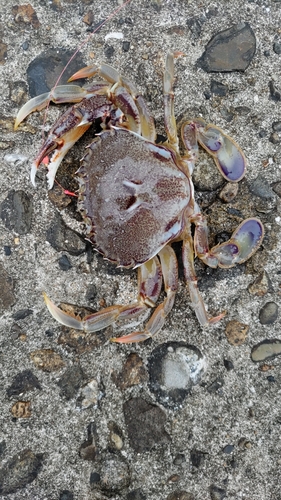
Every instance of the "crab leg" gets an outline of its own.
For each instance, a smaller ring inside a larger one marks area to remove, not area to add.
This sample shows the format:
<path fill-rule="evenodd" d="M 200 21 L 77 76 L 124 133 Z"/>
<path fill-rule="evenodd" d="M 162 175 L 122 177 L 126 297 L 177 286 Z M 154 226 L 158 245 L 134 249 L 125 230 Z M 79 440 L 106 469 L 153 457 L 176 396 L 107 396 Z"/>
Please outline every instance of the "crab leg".
<path fill-rule="evenodd" d="M 139 267 L 138 274 L 138 287 L 139 291 L 137 300 L 131 304 L 123 306 L 119 305 L 115 305 L 105 308 L 98 312 L 90 315 L 81 320 L 63 311 L 59 308 L 44 294 L 45 301 L 51 315 L 60 323 L 68 327 L 91 333 L 105 328 L 113 323 L 118 319 L 128 319 L 132 317 L 136 317 L 147 309 L 147 307 L 153 308 L 158 299 L 161 290 L 162 280 L 162 276 L 161 267 L 158 258 L 154 257 L 146 263 Z"/>
<path fill-rule="evenodd" d="M 173 90 L 174 78 L 174 58 L 181 54 L 177 53 L 168 52 L 166 59 L 163 82 L 164 106 L 164 115 L 165 129 L 167 133 L 169 146 L 171 146 L 178 152 L 179 148 L 176 122 L 174 112 L 174 94 Z"/>
<path fill-rule="evenodd" d="M 110 339 L 114 342 L 123 343 L 130 343 L 143 341 L 157 334 L 163 327 L 166 317 L 172 309 L 178 284 L 178 276 L 177 259 L 175 253 L 171 247 L 172 246 L 166 245 L 159 253 L 163 275 L 165 287 L 166 296 L 163 302 L 155 310 L 143 331 L 139 332 L 133 332 L 130 334 L 122 337 Z"/>
<path fill-rule="evenodd" d="M 192 305 L 194 309 L 196 315 L 199 322 L 202 326 L 206 326 L 208 324 L 216 323 L 225 316 L 225 312 L 223 312 L 218 315 L 210 318 L 206 310 L 204 302 L 200 294 L 197 284 L 197 280 L 194 267 L 194 259 L 193 242 L 189 226 L 189 228 L 186 232 L 185 238 L 183 242 L 182 254 L 183 258 L 184 273 L 187 286 L 188 287 Z"/>
<path fill-rule="evenodd" d="M 199 118 L 199 119 L 184 123 L 182 127 L 182 137 L 186 148 L 190 153 L 196 157 L 198 148 L 196 142 L 198 141 L 201 146 L 213 157 L 217 167 L 223 177 L 230 182 L 238 182 L 244 177 L 246 169 L 246 159 L 242 151 L 236 142 L 222 131 L 219 127 L 211 124 L 207 124 L 203 119 Z"/>
<path fill-rule="evenodd" d="M 236 264 L 241 264 L 251 257 L 257 250 L 260 246 L 264 235 L 264 229 L 260 220 L 255 218 L 250 218 L 243 221 L 234 232 L 229 240 L 212 248 L 209 251 L 208 240 L 208 231 L 206 218 L 202 214 L 198 213 L 192 220 L 196 226 L 194 238 L 194 246 L 196 255 L 206 264 L 211 267 L 231 268 Z"/>

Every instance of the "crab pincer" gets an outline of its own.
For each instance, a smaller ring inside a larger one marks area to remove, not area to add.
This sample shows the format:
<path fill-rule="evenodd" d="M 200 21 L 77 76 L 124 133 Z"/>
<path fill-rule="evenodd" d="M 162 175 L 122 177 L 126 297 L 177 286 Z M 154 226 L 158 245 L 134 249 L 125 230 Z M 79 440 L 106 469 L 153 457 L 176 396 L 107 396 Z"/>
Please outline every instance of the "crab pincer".
<path fill-rule="evenodd" d="M 199 146 L 203 147 L 211 156 L 221 175 L 229 182 L 239 182 L 246 173 L 246 159 L 239 145 L 221 129 L 198 118 L 185 122 L 181 129 L 181 136 L 185 152 L 181 155 L 174 111 L 174 58 L 181 54 L 169 52 L 166 59 L 163 88 L 164 92 L 164 118 L 167 140 L 161 144 L 155 144 L 156 134 L 154 120 L 145 101 L 131 81 L 109 65 L 103 64 L 84 68 L 74 75 L 71 80 L 83 77 L 97 76 L 100 80 L 83 87 L 69 85 L 58 87 L 53 92 L 31 100 L 19 113 L 15 126 L 31 112 L 42 109 L 51 100 L 55 103 L 68 102 L 75 103 L 53 126 L 32 167 L 32 179 L 34 183 L 36 170 L 46 155 L 52 154 L 47 176 L 50 189 L 53 184 L 58 166 L 69 149 L 97 119 L 101 121 L 101 131 L 87 148 L 77 173 L 79 186 L 78 207 L 83 219 L 87 238 L 96 250 L 108 260 L 121 267 L 138 269 L 138 292 L 136 300 L 126 305 L 112 305 L 81 320 L 62 311 L 44 294 L 47 307 L 55 319 L 64 325 L 89 332 L 95 332 L 123 319 L 141 318 L 142 313 L 151 308 L 152 313 L 148 323 L 139 331 L 111 340 L 120 343 L 139 342 L 158 334 L 163 327 L 167 316 L 172 309 L 178 284 L 178 263 L 172 244 L 176 241 L 182 241 L 182 260 L 186 285 L 189 292 L 192 306 L 199 322 L 203 326 L 215 323 L 225 316 L 225 311 L 212 316 L 208 313 L 198 288 L 194 264 L 195 256 L 211 267 L 229 268 L 250 258 L 260 247 L 265 232 L 260 220 L 254 217 L 241 221 L 228 241 L 209 249 L 207 220 L 195 200 L 192 172 L 199 157 Z M 163 277 L 165 298 L 157 305 L 162 285 Z"/>

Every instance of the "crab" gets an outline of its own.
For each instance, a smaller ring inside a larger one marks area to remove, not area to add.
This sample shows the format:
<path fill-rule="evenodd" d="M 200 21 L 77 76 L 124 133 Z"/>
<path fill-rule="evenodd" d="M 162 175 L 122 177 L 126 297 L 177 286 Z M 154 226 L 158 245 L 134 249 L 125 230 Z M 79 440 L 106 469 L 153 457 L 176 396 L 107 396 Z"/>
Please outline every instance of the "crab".
<path fill-rule="evenodd" d="M 49 93 L 38 96 L 27 102 L 19 112 L 16 121 L 16 127 L 31 112 L 42 109 L 50 102 L 75 104 L 62 115 L 51 129 L 32 166 L 31 179 L 35 185 L 36 170 L 44 158 L 52 153 L 47 175 L 49 188 L 52 188 L 57 169 L 66 153 L 96 119 L 100 119 L 102 130 L 88 147 L 78 172 L 79 189 L 78 204 L 86 229 L 86 237 L 105 258 L 118 266 L 128 268 L 138 268 L 138 295 L 136 300 L 126 305 L 113 305 L 88 316 L 82 320 L 62 311 L 44 294 L 47 306 L 53 317 L 63 325 L 88 332 L 93 332 L 103 329 L 116 321 L 138 316 L 149 308 L 154 310 L 144 329 L 111 340 L 122 343 L 139 342 L 156 335 L 164 325 L 165 319 L 173 307 L 178 283 L 178 267 L 176 255 L 172 243 L 181 240 L 184 274 L 192 305 L 199 322 L 203 326 L 215 323 L 225 316 L 225 311 L 213 317 L 209 316 L 198 288 L 193 259 L 197 257 L 210 267 L 230 268 L 249 259 L 259 247 L 263 239 L 264 231 L 261 221 L 256 218 L 248 218 L 237 227 L 229 240 L 209 249 L 207 221 L 195 200 L 192 173 L 199 154 L 198 144 L 211 155 L 221 175 L 229 182 L 239 182 L 245 174 L 246 159 L 238 144 L 218 127 L 207 123 L 201 118 L 185 122 L 181 128 L 181 138 L 185 152 L 181 156 L 174 111 L 174 59 L 181 54 L 169 52 L 166 58 L 163 82 L 164 104 L 164 118 L 167 140 L 161 144 L 155 144 L 156 134 L 154 120 L 143 97 L 139 94 L 133 83 L 109 65 L 89 66 L 77 72 L 70 80 L 98 75 L 103 80 L 81 87 L 73 84 L 58 86 Z M 163 302 L 157 305 L 163 278 L 165 294 Z"/>

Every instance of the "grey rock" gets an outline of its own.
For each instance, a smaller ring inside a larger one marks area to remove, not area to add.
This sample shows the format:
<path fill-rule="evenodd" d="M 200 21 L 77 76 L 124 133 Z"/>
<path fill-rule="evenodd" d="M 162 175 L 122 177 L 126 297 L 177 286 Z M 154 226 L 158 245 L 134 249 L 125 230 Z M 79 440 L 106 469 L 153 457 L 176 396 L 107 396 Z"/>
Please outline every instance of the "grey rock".
<path fill-rule="evenodd" d="M 0 311 L 2 311 L 8 309 L 15 303 L 16 299 L 15 295 L 14 294 L 14 284 L 13 280 L 8 274 L 4 267 L 3 267 L 1 263 L 0 264 L 0 281 L 1 285 L 0 290 Z"/>
<path fill-rule="evenodd" d="M 163 410 L 157 406 L 146 402 L 143 398 L 137 397 L 129 400 L 124 403 L 123 408 L 126 427 L 131 447 L 138 453 L 140 453 L 151 450 L 156 444 L 163 445 L 170 441 L 170 437 L 164 427 L 166 420 L 166 416 Z"/>
<path fill-rule="evenodd" d="M 226 492 L 225 490 L 214 485 L 211 485 L 210 488 L 210 496 L 211 500 L 223 500 L 226 496 Z"/>
<path fill-rule="evenodd" d="M 207 453 L 199 450 L 193 449 L 190 453 L 190 461 L 193 467 L 199 468 L 202 464 Z"/>
<path fill-rule="evenodd" d="M 21 309 L 13 314 L 12 317 L 15 321 L 18 321 L 24 319 L 34 313 L 32 309 Z"/>
<path fill-rule="evenodd" d="M 212 38 L 206 47 L 205 51 L 201 57 L 197 62 L 200 67 L 207 72 L 220 72 L 245 71 L 254 57 L 256 49 L 256 41 L 254 32 L 248 23 L 240 23 L 218 33 Z"/>
<path fill-rule="evenodd" d="M 0 496 L 6 495 L 17 491 L 24 488 L 28 484 L 33 482 L 42 468 L 43 456 L 42 454 L 35 454 L 31 449 L 26 449 L 13 456 L 13 457 L 0 471 Z"/>
<path fill-rule="evenodd" d="M 255 345 L 252 349 L 251 353 L 251 357 L 252 361 L 257 362 L 261 362 L 272 359 L 281 354 L 281 340 L 275 339 L 266 339 L 261 342 Z"/>
<path fill-rule="evenodd" d="M 168 495 L 167 500 L 194 500 L 195 498 L 193 494 L 185 491 L 180 490 L 182 491 L 177 490 Z"/>
<path fill-rule="evenodd" d="M 58 384 L 61 389 L 61 395 L 65 397 L 68 400 L 72 399 L 76 394 L 82 385 L 84 380 L 84 374 L 80 366 L 73 366 L 68 368 L 61 378 L 58 382 Z"/>
<path fill-rule="evenodd" d="M 228 86 L 220 82 L 215 80 L 211 80 L 211 86 L 210 88 L 212 93 L 220 97 L 224 97 L 227 95 L 228 91 Z"/>
<path fill-rule="evenodd" d="M 281 121 L 275 121 L 277 122 L 273 122 L 272 125 L 273 130 L 277 132 L 281 132 Z"/>
<path fill-rule="evenodd" d="M 59 500 L 73 500 L 74 498 L 73 493 L 68 490 L 65 490 L 60 493 L 60 495 Z"/>
<path fill-rule="evenodd" d="M 271 187 L 270 186 L 266 179 L 260 175 L 250 182 L 249 185 L 249 190 L 255 195 L 265 199 L 270 199 L 274 198 L 274 194 Z"/>
<path fill-rule="evenodd" d="M 20 235 L 26 234 L 30 232 L 32 220 L 33 210 L 33 202 L 31 198 L 23 191 L 19 191 L 11 190 L 6 198 L 2 203 L 0 209 L 0 215 L 6 227 L 7 228 L 14 231 Z"/>
<path fill-rule="evenodd" d="M 223 450 L 223 453 L 227 454 L 231 454 L 232 453 L 234 449 L 234 445 L 227 445 L 223 448 L 222 452 Z"/>
<path fill-rule="evenodd" d="M 71 269 L 72 265 L 68 257 L 64 253 L 58 260 L 59 267 L 64 271 L 69 271 L 67 270 Z"/>
<path fill-rule="evenodd" d="M 137 490 L 133 490 L 127 494 L 126 499 L 127 500 L 146 500 L 147 497 L 146 496 L 141 490 L 142 489 L 135 489 Z"/>
<path fill-rule="evenodd" d="M 57 213 L 54 218 L 51 225 L 46 233 L 46 240 L 58 251 L 65 251 L 73 255 L 78 255 L 86 251 L 86 244 L 82 237 L 77 233 L 66 226 L 61 216 Z"/>
<path fill-rule="evenodd" d="M 273 51 L 278 55 L 280 55 L 281 53 L 281 43 L 279 42 L 274 42 L 273 47 Z"/>
<path fill-rule="evenodd" d="M 279 91 L 276 87 L 276 85 L 274 81 L 270 81 L 269 83 L 270 99 L 276 102 L 279 102 L 281 99 L 281 95 Z"/>
<path fill-rule="evenodd" d="M 43 93 L 50 91 L 54 85 L 54 83 L 58 78 L 73 54 L 73 50 L 68 50 L 56 48 L 50 48 L 39 55 L 30 63 L 27 69 L 27 76 L 30 96 L 34 97 Z M 80 52 L 79 52 L 72 62 L 68 66 L 61 79 L 60 84 L 66 84 L 68 79 L 79 69 L 85 65 Z M 77 81 L 74 83 L 79 85 L 82 81 Z"/>
<path fill-rule="evenodd" d="M 100 481 L 96 483 L 99 488 L 103 491 L 110 493 L 115 493 L 120 492 L 129 486 L 131 480 L 131 476 L 129 467 L 126 460 L 121 456 L 111 453 L 107 453 L 105 457 L 101 461 L 99 474 L 100 476 Z"/>
<path fill-rule="evenodd" d="M 260 311 L 259 315 L 259 319 L 262 325 L 263 324 L 273 324 L 276 320 L 278 316 L 278 306 L 275 302 L 271 301 L 264 304 L 264 305 Z"/>
<path fill-rule="evenodd" d="M 41 390 L 41 385 L 38 379 L 32 372 L 32 371 L 27 369 L 17 374 L 14 379 L 11 385 L 8 387 L 7 392 L 8 397 L 17 396 L 28 391 L 36 389 Z"/>

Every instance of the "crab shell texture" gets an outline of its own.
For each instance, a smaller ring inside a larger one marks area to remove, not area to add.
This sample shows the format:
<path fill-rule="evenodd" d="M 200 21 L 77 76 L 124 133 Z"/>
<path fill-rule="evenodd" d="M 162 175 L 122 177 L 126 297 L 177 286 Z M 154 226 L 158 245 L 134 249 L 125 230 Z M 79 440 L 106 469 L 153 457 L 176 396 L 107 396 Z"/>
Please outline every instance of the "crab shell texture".
<path fill-rule="evenodd" d="M 106 258 L 120 266 L 127 267 L 136 267 L 152 258 L 170 241 L 178 237 L 183 230 L 185 209 L 190 205 L 192 190 L 191 181 L 178 166 L 176 153 L 166 147 L 156 145 L 125 129 L 114 128 L 101 134 L 89 147 L 78 172 L 80 185 L 78 206 L 86 223 L 88 237 L 96 249 Z"/>

